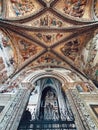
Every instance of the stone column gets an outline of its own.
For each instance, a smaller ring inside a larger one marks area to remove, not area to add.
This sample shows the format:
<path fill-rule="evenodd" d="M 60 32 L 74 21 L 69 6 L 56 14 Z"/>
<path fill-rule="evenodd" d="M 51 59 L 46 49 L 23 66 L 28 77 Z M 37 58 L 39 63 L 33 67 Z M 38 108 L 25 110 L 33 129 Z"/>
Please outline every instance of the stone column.
<path fill-rule="evenodd" d="M 66 93 L 67 97 L 69 102 L 75 118 L 75 123 L 78 130 L 97 130 L 97 128 L 95 124 L 91 118 L 85 106 L 85 105 L 79 96 L 78 92 L 76 92 L 78 91 L 74 89 L 72 90 L 67 90 Z"/>
<path fill-rule="evenodd" d="M 17 130 L 18 127 L 22 116 L 28 102 L 30 95 L 31 91 L 33 90 L 33 86 L 29 83 L 22 83 L 22 87 L 24 88 L 19 89 L 13 100 L 4 116 L 1 122 L 0 123 L 0 130 Z"/>

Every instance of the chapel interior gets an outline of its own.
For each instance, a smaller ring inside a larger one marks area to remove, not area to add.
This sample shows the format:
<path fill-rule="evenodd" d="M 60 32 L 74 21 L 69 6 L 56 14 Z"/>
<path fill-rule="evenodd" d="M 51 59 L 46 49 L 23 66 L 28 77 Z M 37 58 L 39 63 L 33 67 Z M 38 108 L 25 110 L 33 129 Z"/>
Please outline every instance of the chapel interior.
<path fill-rule="evenodd" d="M 0 0 L 0 130 L 98 130 L 98 0 Z"/>

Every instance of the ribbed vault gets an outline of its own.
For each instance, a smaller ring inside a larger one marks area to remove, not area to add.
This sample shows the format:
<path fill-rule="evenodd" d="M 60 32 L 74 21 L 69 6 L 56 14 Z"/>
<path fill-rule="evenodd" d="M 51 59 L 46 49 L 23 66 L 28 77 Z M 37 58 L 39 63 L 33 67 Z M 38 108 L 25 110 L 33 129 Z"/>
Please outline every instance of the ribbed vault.
<path fill-rule="evenodd" d="M 77 72 L 83 75 L 87 78 L 89 78 L 97 82 L 98 80 L 98 47 L 97 32 L 98 24 L 97 11 L 98 1 L 96 0 L 51 0 L 11 0 L 5 1 L 7 0 L 1 0 L 0 4 L 1 8 L 0 13 L 0 21 L 1 43 L 1 48 L 1 59 L 0 61 L 2 65 L 0 75 L 2 77 L 1 82 L 5 82 L 8 78 L 12 78 L 17 74 L 21 73 L 22 70 L 26 68 L 38 66 L 40 68 L 46 67 L 54 68 L 57 66 L 63 66 L 69 69 L 73 69 Z M 8 54 L 8 59 L 4 60 L 3 61 L 5 53 Z M 12 55 L 11 50 L 13 53 Z"/>

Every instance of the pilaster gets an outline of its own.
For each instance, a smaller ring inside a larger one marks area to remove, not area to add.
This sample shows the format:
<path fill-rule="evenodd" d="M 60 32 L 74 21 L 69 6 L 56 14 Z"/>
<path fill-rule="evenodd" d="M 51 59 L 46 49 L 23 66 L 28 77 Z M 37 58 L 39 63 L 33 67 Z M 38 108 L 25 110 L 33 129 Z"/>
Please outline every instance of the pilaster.
<path fill-rule="evenodd" d="M 31 84 L 29 83 L 22 83 L 22 87 L 24 88 L 19 89 L 17 93 L 9 107 L 3 118 L 0 123 L 0 130 L 17 130 L 19 124 L 23 113 L 24 111 L 30 96 L 30 94 L 33 88 Z"/>
<path fill-rule="evenodd" d="M 88 130 L 97 130 L 98 129 L 95 123 L 92 119 L 92 118 L 89 113 L 85 105 L 85 104 L 80 97 L 78 92 L 76 92 L 78 91 L 74 89 L 72 90 L 68 90 L 66 93 L 67 96 L 71 106 L 73 113 L 75 117 L 75 121 L 77 128 L 77 129 L 81 130 L 85 130 L 83 129 Z"/>

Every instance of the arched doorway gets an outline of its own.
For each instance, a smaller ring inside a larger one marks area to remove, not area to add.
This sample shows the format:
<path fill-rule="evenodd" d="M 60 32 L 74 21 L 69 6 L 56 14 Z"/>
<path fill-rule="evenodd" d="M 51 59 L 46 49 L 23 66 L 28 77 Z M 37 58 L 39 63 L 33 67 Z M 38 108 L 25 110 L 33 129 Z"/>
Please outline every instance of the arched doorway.
<path fill-rule="evenodd" d="M 35 118 L 33 119 L 26 123 L 22 122 L 23 124 L 20 123 L 19 129 L 17 130 L 24 130 L 24 125 L 26 126 L 25 129 L 26 130 L 49 130 L 76 130 L 75 119 L 71 109 L 67 98 L 66 93 L 64 93 L 62 89 L 61 84 L 57 79 L 51 77 L 47 77 L 45 78 L 40 79 L 34 84 L 37 86 L 39 86 L 39 90 L 40 90 L 39 94 L 39 98 L 37 108 L 35 114 Z"/>

